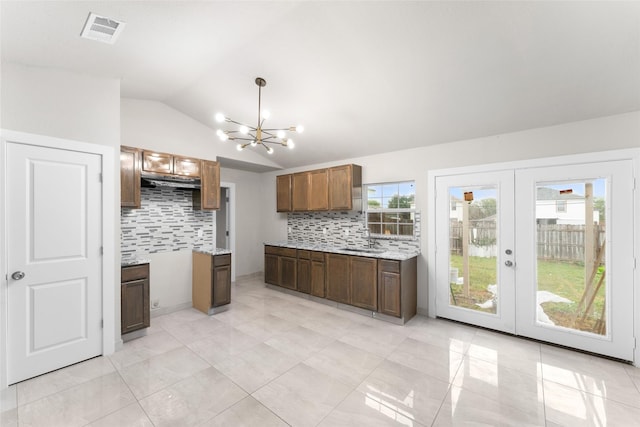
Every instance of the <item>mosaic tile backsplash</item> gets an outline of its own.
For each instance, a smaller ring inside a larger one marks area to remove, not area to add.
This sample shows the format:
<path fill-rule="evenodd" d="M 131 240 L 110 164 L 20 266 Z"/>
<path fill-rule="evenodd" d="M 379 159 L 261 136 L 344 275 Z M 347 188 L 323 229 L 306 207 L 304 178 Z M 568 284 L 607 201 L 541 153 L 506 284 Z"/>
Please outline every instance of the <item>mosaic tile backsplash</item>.
<path fill-rule="evenodd" d="M 172 188 L 143 188 L 141 190 L 141 208 L 137 209 L 121 208 L 121 246 L 122 258 L 139 257 L 149 253 L 177 251 L 187 249 L 202 249 L 206 247 L 211 247 L 214 241 L 215 215 L 212 211 L 193 210 L 192 205 L 192 191 Z M 198 230 L 202 230 L 202 237 L 198 237 Z"/>
<path fill-rule="evenodd" d="M 367 245 L 365 218 L 364 214 L 356 212 L 311 212 L 307 213 L 287 213 L 288 234 L 287 241 L 292 242 L 329 245 L 337 247 L 344 246 L 362 247 Z M 420 250 L 420 241 L 421 217 L 420 212 L 415 212 L 415 235 L 412 239 L 404 237 L 399 240 L 391 238 L 374 238 L 377 247 L 395 251 L 411 251 Z M 344 232 L 348 229 L 348 234 Z"/>

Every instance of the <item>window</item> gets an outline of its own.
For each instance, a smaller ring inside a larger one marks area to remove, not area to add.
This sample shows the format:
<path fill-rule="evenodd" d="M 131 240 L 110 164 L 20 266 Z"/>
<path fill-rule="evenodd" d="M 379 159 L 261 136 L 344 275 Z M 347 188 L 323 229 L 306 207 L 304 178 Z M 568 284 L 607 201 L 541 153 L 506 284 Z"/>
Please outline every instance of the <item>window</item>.
<path fill-rule="evenodd" d="M 567 201 L 565 200 L 556 200 L 556 212 L 566 212 L 567 210 Z"/>
<path fill-rule="evenodd" d="M 394 237 L 402 236 L 407 237 L 414 237 L 415 211 L 415 187 L 414 182 L 400 182 L 398 183 L 391 183 L 369 184 L 365 186 L 366 206 L 366 215 L 367 227 L 371 235 Z"/>

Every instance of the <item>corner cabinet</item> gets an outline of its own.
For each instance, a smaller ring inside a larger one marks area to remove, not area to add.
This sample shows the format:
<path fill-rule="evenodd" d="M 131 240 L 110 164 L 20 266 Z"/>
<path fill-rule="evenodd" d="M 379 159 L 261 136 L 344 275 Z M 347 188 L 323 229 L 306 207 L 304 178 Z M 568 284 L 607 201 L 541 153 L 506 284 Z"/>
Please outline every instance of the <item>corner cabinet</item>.
<path fill-rule="evenodd" d="M 269 284 L 275 285 L 293 290 L 297 290 L 297 253 L 296 249 L 270 246 L 265 246 L 265 282 Z"/>
<path fill-rule="evenodd" d="M 214 255 L 200 252 L 193 252 L 192 258 L 193 262 L 192 281 L 192 301 L 193 307 L 200 311 L 210 315 L 227 309 L 227 305 L 231 302 L 231 254 Z"/>
<path fill-rule="evenodd" d="M 149 264 L 142 264 L 138 265 L 121 267 L 121 333 L 124 334 L 148 327 L 150 326 L 150 293 Z"/>
<path fill-rule="evenodd" d="M 356 210 L 362 210 L 362 170 L 361 166 L 351 164 L 347 165 L 277 176 L 276 181 L 277 212 L 337 211 Z"/>
<path fill-rule="evenodd" d="M 121 207 L 134 208 L 141 208 L 141 179 L 140 175 L 141 151 L 137 148 L 121 146 L 120 151 L 120 172 L 121 194 Z"/>

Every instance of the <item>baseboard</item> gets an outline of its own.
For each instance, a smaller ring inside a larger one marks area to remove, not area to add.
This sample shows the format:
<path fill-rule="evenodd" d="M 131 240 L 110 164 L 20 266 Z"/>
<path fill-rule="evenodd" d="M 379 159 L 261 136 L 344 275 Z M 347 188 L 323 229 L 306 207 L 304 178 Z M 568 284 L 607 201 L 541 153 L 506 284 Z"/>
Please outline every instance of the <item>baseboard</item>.
<path fill-rule="evenodd" d="M 160 316 L 192 307 L 192 302 L 187 302 L 171 306 L 163 307 L 155 309 L 152 309 L 150 314 L 152 318 Z"/>

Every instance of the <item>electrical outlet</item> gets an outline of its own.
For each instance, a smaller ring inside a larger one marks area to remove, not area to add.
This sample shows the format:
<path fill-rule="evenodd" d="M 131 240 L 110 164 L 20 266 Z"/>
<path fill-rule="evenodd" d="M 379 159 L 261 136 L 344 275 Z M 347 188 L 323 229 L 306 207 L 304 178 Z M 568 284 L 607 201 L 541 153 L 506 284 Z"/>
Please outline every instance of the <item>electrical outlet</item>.
<path fill-rule="evenodd" d="M 292 231 L 292 227 L 288 227 L 288 233 L 291 233 Z"/>
<path fill-rule="evenodd" d="M 349 235 L 349 229 L 344 229 L 344 235 L 347 236 Z"/>
<path fill-rule="evenodd" d="M 152 307 L 154 308 L 158 308 L 160 305 L 160 303 L 159 299 L 156 299 L 152 301 Z"/>
<path fill-rule="evenodd" d="M 203 231 L 202 229 L 198 229 L 197 232 L 197 237 L 202 238 L 203 236 Z"/>
<path fill-rule="evenodd" d="M 323 235 L 327 235 L 327 229 L 325 226 L 323 229 Z"/>

